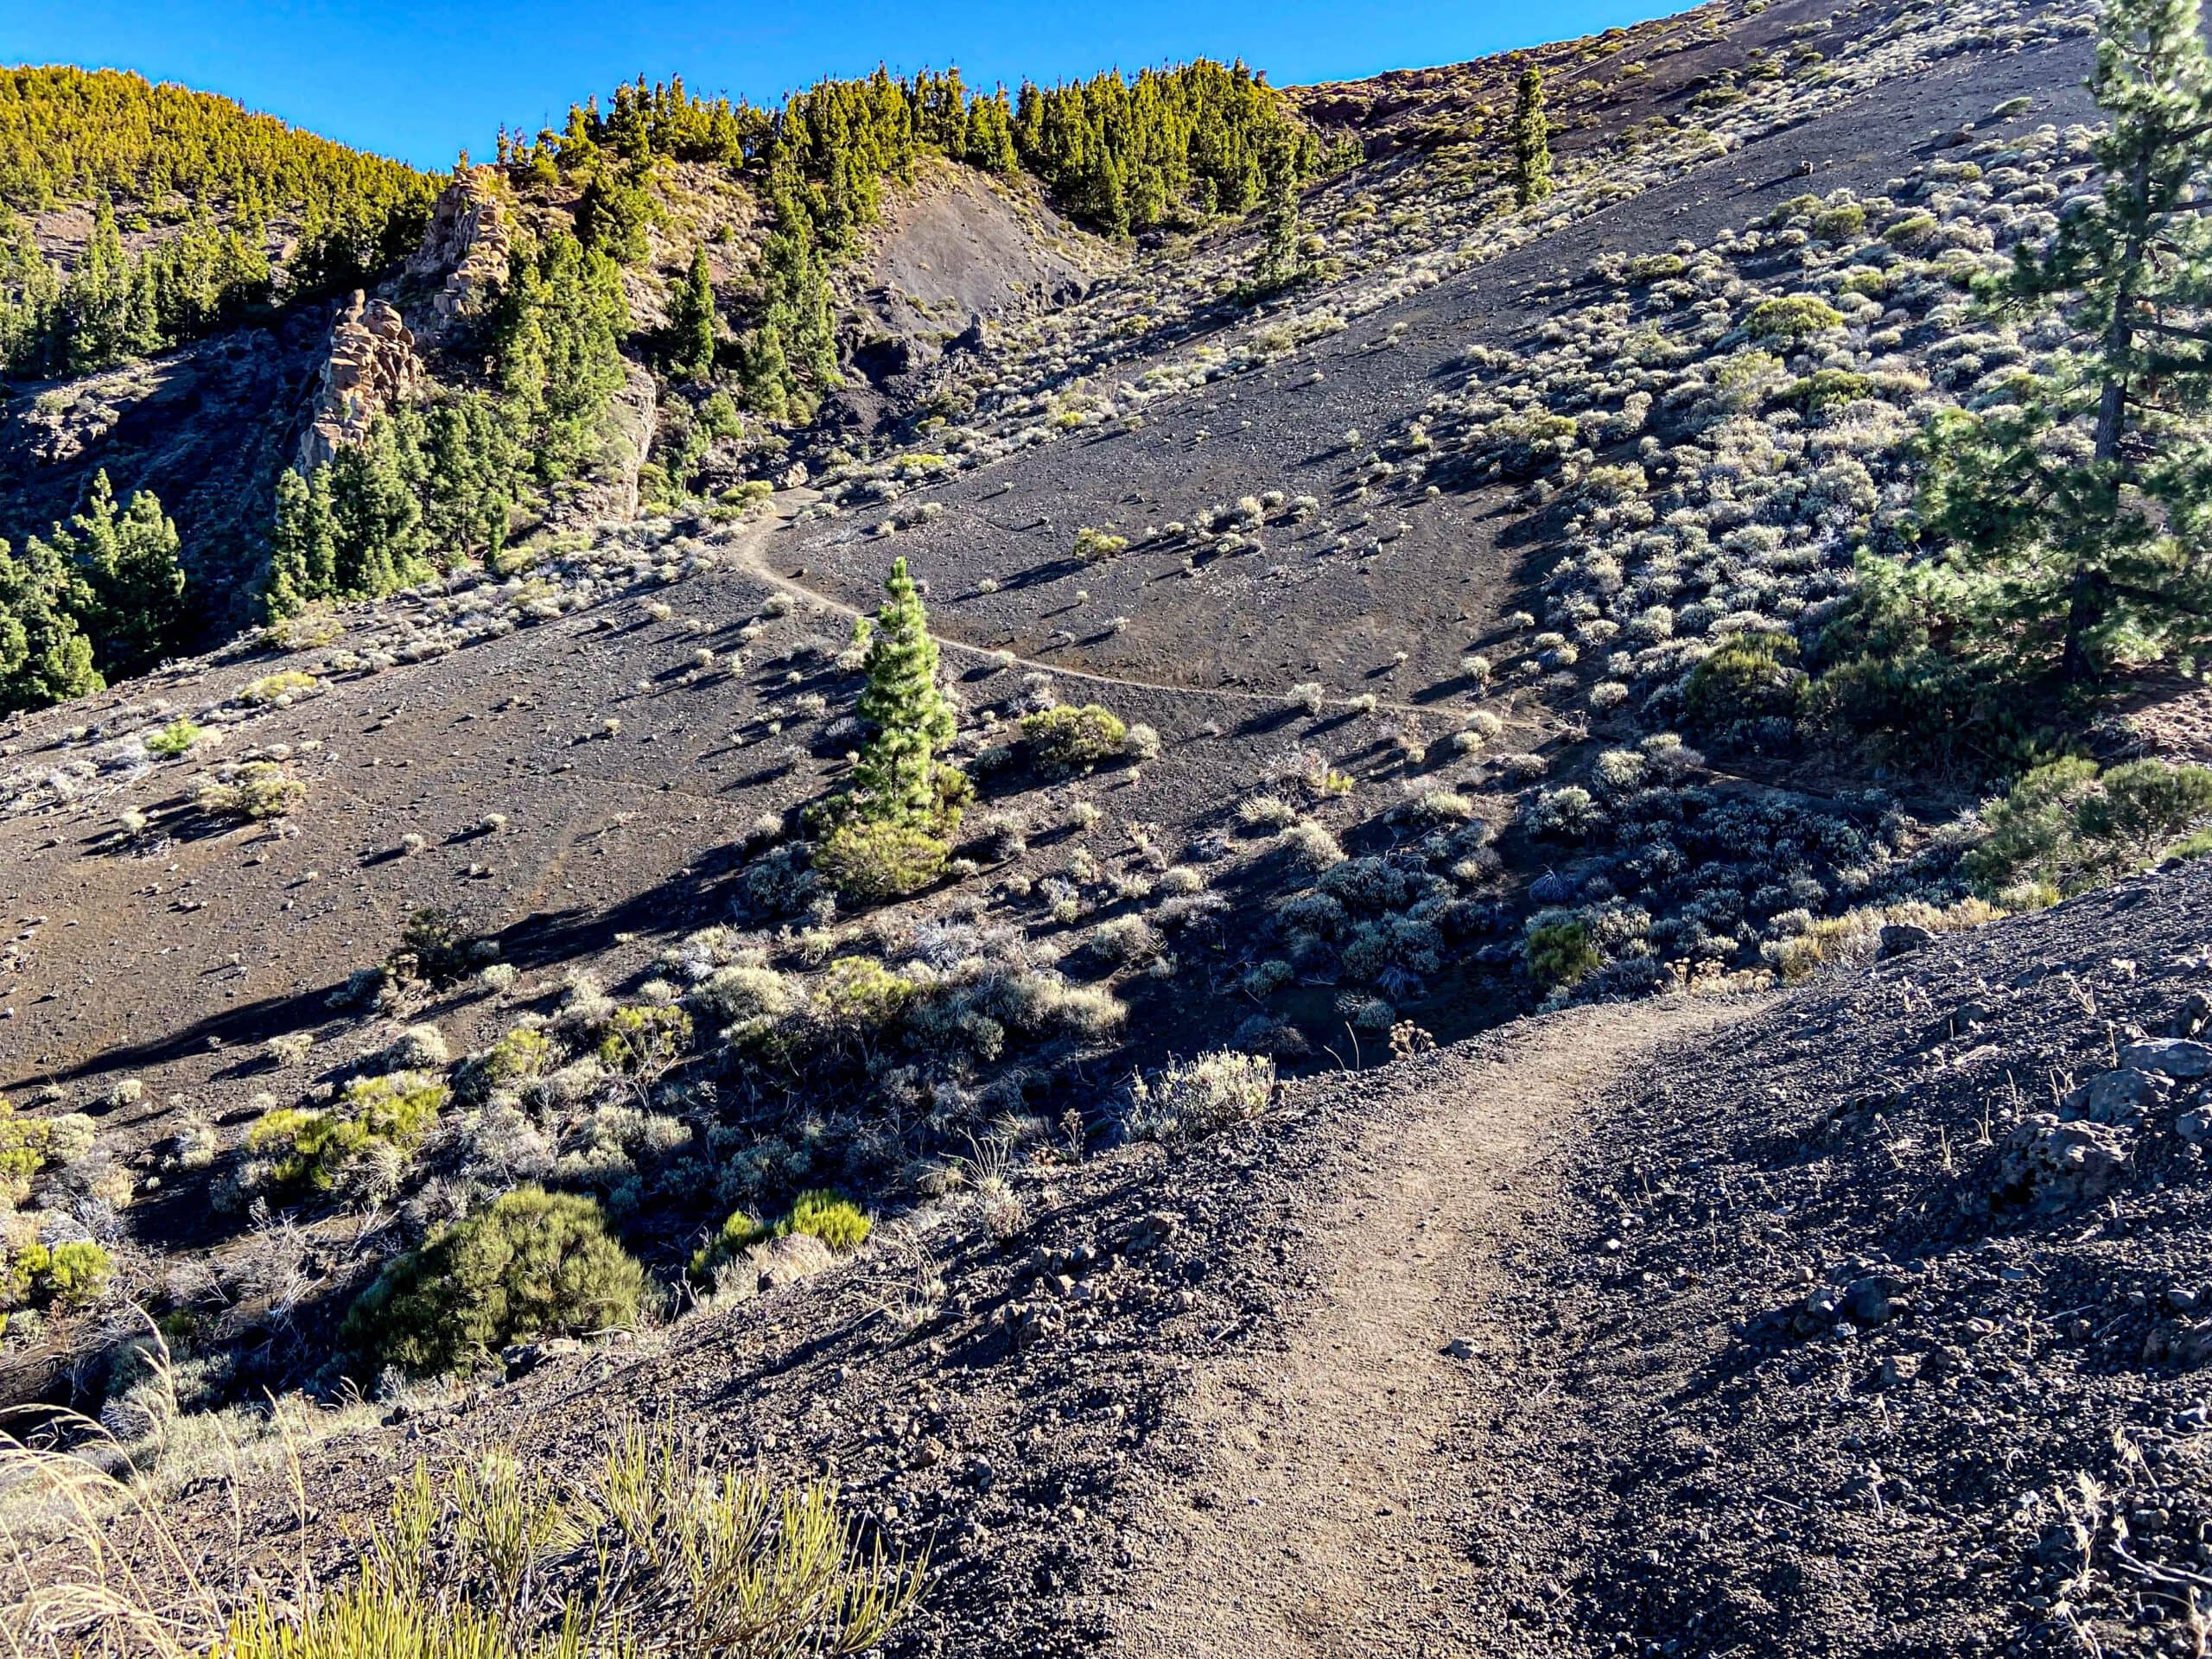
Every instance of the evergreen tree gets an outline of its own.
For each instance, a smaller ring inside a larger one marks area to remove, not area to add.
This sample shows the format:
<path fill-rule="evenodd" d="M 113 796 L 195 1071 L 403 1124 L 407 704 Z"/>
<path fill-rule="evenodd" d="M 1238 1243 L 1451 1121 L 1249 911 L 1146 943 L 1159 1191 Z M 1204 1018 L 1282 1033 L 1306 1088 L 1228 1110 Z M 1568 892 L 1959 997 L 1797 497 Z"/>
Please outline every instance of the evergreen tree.
<path fill-rule="evenodd" d="M 1517 202 L 1525 207 L 1550 195 L 1554 188 L 1549 147 L 1549 124 L 1545 111 L 1544 92 L 1541 67 L 1532 65 L 1524 72 L 1519 82 L 1512 130 L 1514 150 L 1514 183 Z"/>
<path fill-rule="evenodd" d="M 539 476 L 549 481 L 570 476 L 597 451 L 601 417 L 626 375 L 619 342 L 630 324 L 618 265 L 603 254 L 586 251 L 574 237 L 556 228 L 531 248 L 515 250 L 494 330 L 497 376 L 523 450 L 532 457 Z"/>
<path fill-rule="evenodd" d="M 943 817 L 949 768 L 938 764 L 935 756 L 956 734 L 954 711 L 938 684 L 938 646 L 929 631 L 925 609 L 903 558 L 894 562 L 868 643 L 865 665 L 867 683 L 858 702 L 858 714 L 870 731 L 853 774 L 852 798 L 860 817 L 870 822 L 935 830 Z"/>
<path fill-rule="evenodd" d="M 648 228 L 658 213 L 652 198 L 641 188 L 620 177 L 610 168 L 601 167 L 592 175 L 579 200 L 575 214 L 576 238 L 587 251 L 603 254 L 620 264 L 635 264 L 644 260 L 649 250 Z"/>
<path fill-rule="evenodd" d="M 764 306 L 762 319 L 744 347 L 742 373 L 748 406 L 772 418 L 808 418 L 820 393 L 839 385 L 834 316 L 826 262 L 817 246 L 798 181 L 785 169 L 771 184 L 775 227 L 764 240 L 760 258 Z"/>
<path fill-rule="evenodd" d="M 2212 73 L 2199 32 L 2198 0 L 2111 0 L 2104 12 L 2090 88 L 2113 120 L 2097 144 L 2104 185 L 2098 200 L 2064 217 L 2043 246 L 2018 248 L 2014 267 L 1986 296 L 2001 308 L 2063 318 L 2075 342 L 2049 375 L 2018 378 L 2015 404 L 1984 413 L 1950 411 L 1931 428 L 1922 505 L 1927 528 L 1948 539 L 1972 624 L 1963 647 L 2010 670 L 2056 665 L 2065 682 L 2080 684 L 2129 663 L 2212 644 L 2212 247 L 2202 215 L 2212 182 Z"/>
<path fill-rule="evenodd" d="M 64 285 L 60 303 L 60 321 L 65 340 L 63 359 L 67 372 L 79 374 L 102 368 L 128 355 L 135 340 L 131 273 L 110 203 L 104 196 L 97 205 L 93 229 L 79 264 Z"/>
<path fill-rule="evenodd" d="M 1255 283 L 1262 290 L 1279 289 L 1297 281 L 1300 274 L 1299 244 L 1301 235 L 1295 150 L 1287 142 L 1278 142 L 1269 146 L 1266 165 L 1267 188 L 1262 210 L 1263 238 Z"/>
<path fill-rule="evenodd" d="M 422 498 L 424 537 L 431 550 L 469 556 L 487 556 L 503 548 L 524 462 L 510 415 L 491 397 L 474 391 L 443 397 L 426 408 L 416 406 L 396 411 L 396 423 L 407 436 L 402 450 L 416 456 L 416 481 Z"/>
<path fill-rule="evenodd" d="M 679 372 L 702 378 L 713 372 L 715 343 L 715 302 L 705 246 L 702 244 L 696 245 L 688 276 L 675 294 L 670 308 L 673 363 Z"/>
<path fill-rule="evenodd" d="M 57 270 L 40 252 L 29 227 L 0 200 L 0 373 L 42 378 L 60 372 L 60 316 L 61 283 Z"/>
<path fill-rule="evenodd" d="M 308 603 L 334 597 L 335 588 L 335 543 L 327 469 L 316 468 L 311 479 L 287 467 L 277 479 L 276 518 L 270 537 L 270 571 L 264 592 L 264 607 L 270 620 L 280 621 L 297 613 Z"/>
<path fill-rule="evenodd" d="M 34 709 L 101 690 L 105 683 L 94 664 L 92 645 L 77 624 L 76 615 L 86 598 L 75 575 L 54 549 L 33 537 L 21 557 L 11 555 L 6 543 L 0 541 L 0 712 Z"/>
<path fill-rule="evenodd" d="M 402 447 L 389 416 L 378 419 L 362 442 L 340 448 L 326 469 L 333 529 L 334 595 L 347 598 L 375 597 L 396 590 L 423 574 L 422 505 L 405 464 Z"/>
<path fill-rule="evenodd" d="M 65 524 L 56 524 L 47 539 L 31 538 L 26 556 L 32 567 L 54 574 L 43 586 L 89 641 L 94 660 L 105 677 L 132 672 L 158 659 L 181 632 L 186 579 L 179 560 L 180 538 L 152 492 L 136 491 L 126 506 L 118 507 L 108 475 L 103 469 L 94 476 L 86 507 Z"/>

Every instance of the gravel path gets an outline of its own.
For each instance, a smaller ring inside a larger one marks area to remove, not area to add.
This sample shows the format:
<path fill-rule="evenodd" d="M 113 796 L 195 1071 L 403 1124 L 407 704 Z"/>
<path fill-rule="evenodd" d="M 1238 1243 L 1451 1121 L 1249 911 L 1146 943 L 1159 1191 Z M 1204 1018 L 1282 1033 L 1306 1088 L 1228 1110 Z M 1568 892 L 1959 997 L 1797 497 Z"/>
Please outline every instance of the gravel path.
<path fill-rule="evenodd" d="M 1430 1086 L 1395 1090 L 1299 1218 L 1319 1282 L 1280 1353 L 1242 1354 L 1201 1369 L 1181 1414 L 1180 1435 L 1203 1448 L 1196 1477 L 1163 1501 L 1160 1534 L 1143 1552 L 1152 1567 L 1127 1588 L 1116 1652 L 1138 1659 L 1185 1656 L 1435 1656 L 1496 1651 L 1484 1570 L 1469 1542 L 1478 1511 L 1542 1483 L 1570 1404 L 1545 1384 L 1552 1358 L 1505 1334 L 1525 1247 L 1544 1243 L 1556 1218 L 1562 1148 L 1575 1123 L 1673 1039 L 1706 1034 L 1756 1005 L 1670 998 L 1527 1022 L 1438 1064 Z"/>

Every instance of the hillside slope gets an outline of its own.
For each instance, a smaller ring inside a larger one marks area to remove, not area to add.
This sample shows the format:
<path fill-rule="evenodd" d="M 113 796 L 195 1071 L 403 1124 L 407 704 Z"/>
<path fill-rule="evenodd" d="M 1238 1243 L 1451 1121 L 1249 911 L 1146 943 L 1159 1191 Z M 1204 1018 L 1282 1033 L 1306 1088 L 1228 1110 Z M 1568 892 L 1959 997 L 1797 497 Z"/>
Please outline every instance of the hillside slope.
<path fill-rule="evenodd" d="M 502 1446 L 554 1470 L 589 1460 L 611 1403 L 683 1422 L 719 1459 L 791 1476 L 825 1474 L 897 1544 L 931 1548 L 935 1586 L 896 1652 L 1385 1653 L 1727 1652 L 1747 1639 L 1786 1653 L 2064 1651 L 2086 1630 L 2108 1652 L 2165 1650 L 2183 1624 L 2160 1591 L 2198 1570 L 2194 1527 L 2209 1496 L 2194 1452 L 2202 1168 L 2198 1080 L 2162 1033 L 2199 1027 L 2212 887 L 2199 871 L 2155 876 L 1762 1004 L 1688 999 L 1553 1014 L 1420 1059 L 1291 1088 L 1260 1122 L 1179 1155 L 1142 1146 L 1067 1169 L 1017 1173 L 1014 1220 L 963 1194 L 912 1216 L 853 1268 L 599 1353 L 553 1354 L 518 1380 L 337 1433 L 309 1453 L 308 1559 L 342 1572 L 346 1530 L 380 1503 L 397 1466 Z M 285 1535 L 295 1500 L 282 1480 L 249 1483 L 234 1523 L 224 1481 L 200 1495 L 227 1552 Z M 2114 1052 L 2137 1056 L 2151 1112 L 2124 1125 L 2040 1098 L 2109 1072 Z M 2120 1154 L 2113 1164 L 2046 1156 L 2068 1136 Z"/>
<path fill-rule="evenodd" d="M 506 394 L 468 360 L 495 265 L 570 306 L 609 407 L 542 426 L 582 454 L 448 570 L 406 566 L 376 599 L 324 598 L 200 657 L 0 726 L 0 1397 L 183 1520 L 185 1574 L 344 1577 L 397 1475 L 505 1448 L 556 1481 L 580 1477 L 625 1410 L 674 1423 L 715 1464 L 830 1484 L 865 1538 L 933 1563 L 900 1655 L 2177 1651 L 2205 1570 L 2196 1471 L 2202 976 L 2212 875 L 2183 861 L 2212 784 L 2156 760 L 2198 716 L 2190 681 L 2144 677 L 2093 722 L 2067 704 L 2069 796 L 2027 827 L 2063 842 L 2107 766 L 2138 758 L 2179 804 L 2096 848 L 1998 869 L 1984 791 L 2028 763 L 1962 719 L 1916 751 L 1817 718 L 1808 675 L 1873 556 L 1912 559 L 1917 435 L 2064 349 L 2063 329 L 1978 312 L 1971 288 L 2095 188 L 2086 6 L 1732 1 L 1541 53 L 1287 94 L 1330 167 L 1294 198 L 1295 279 L 1255 277 L 1285 228 L 1213 216 L 1109 241 L 1077 226 L 1100 206 L 922 150 L 834 267 L 810 251 L 804 210 L 721 159 L 652 155 L 661 213 L 624 261 L 568 238 L 623 232 L 607 174 L 513 147 L 441 198 L 426 255 L 300 359 L 341 451 L 356 370 L 462 422 Z M 471 1335 L 451 1376 L 352 1312 L 517 1194 L 541 1185 L 591 1223 L 633 1294 L 615 1316 Z M 870 615 L 898 559 L 927 606 L 880 621 L 955 717 L 943 753 L 973 786 L 934 876 L 897 895 L 835 884 L 824 825 L 861 770 Z M 251 402 L 276 359 L 214 341 L 23 402 L 13 435 L 84 465 L 203 384 Z M 1533 60 L 1555 89 L 1556 189 L 1520 204 L 1502 162 L 1505 101 Z M 736 415 L 729 394 L 834 314 L 846 375 L 800 374 L 785 420 Z M 274 472 L 308 410 L 259 426 L 179 418 L 156 448 L 182 468 L 211 445 Z M 50 1582 L 91 1563 L 35 1497 L 0 1496 Z M 687 309 L 716 346 L 689 367 L 670 355 Z M 750 292 L 772 236 L 792 294 Z M 1707 670 L 1765 651 L 1740 689 Z"/>

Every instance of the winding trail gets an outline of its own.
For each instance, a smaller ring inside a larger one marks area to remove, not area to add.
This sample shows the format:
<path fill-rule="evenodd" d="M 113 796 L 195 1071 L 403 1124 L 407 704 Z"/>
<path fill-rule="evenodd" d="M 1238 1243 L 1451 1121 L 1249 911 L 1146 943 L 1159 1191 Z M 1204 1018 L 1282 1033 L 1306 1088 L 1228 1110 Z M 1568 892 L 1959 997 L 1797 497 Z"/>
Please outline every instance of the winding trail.
<path fill-rule="evenodd" d="M 741 528 L 731 539 L 715 544 L 720 551 L 733 554 L 748 575 L 778 589 L 849 619 L 863 613 L 859 607 L 774 569 L 764 555 L 775 532 L 793 526 L 800 512 L 821 498 L 819 491 L 800 487 L 779 491 L 772 499 L 776 516 Z M 1201 697 L 1277 711 L 1286 705 L 1287 693 L 1252 691 L 1231 687 L 1212 688 L 1118 677 L 981 646 L 958 638 L 931 631 L 941 649 L 980 662 L 1001 662 L 1011 658 L 1011 665 L 1086 684 L 1161 695 Z M 1318 708 L 1352 712 L 1373 709 L 1430 718 L 1455 713 L 1445 703 L 1417 704 L 1378 698 L 1324 696 Z M 1508 709 L 1521 712 L 1510 700 Z"/>
<path fill-rule="evenodd" d="M 1300 1217 L 1317 1290 L 1292 1321 L 1285 1351 L 1238 1354 L 1202 1367 L 1177 1436 L 1198 1455 L 1198 1474 L 1179 1471 L 1149 1504 L 1151 1535 L 1130 1541 L 1143 1567 L 1117 1608 L 1114 1659 L 1434 1659 L 1513 1651 L 1500 1592 L 1475 1541 L 1482 1521 L 1529 1503 L 1560 1516 L 1596 1507 L 1557 1452 L 1574 1438 L 1575 1403 L 1557 1387 L 1572 1339 L 1532 1338 L 1529 1310 L 1509 1306 L 1516 1294 L 1542 1287 L 1523 1261 L 1555 1246 L 1564 1168 L 1579 1121 L 1621 1080 L 1652 1065 L 1668 1043 L 1707 1034 L 1762 1006 L 1755 1002 L 1676 997 L 1584 1008 L 1524 1021 L 1397 1071 L 1387 1090 L 1371 1074 L 1333 1086 L 1379 1091 L 1355 1145 L 1317 1173 L 1317 1202 Z"/>

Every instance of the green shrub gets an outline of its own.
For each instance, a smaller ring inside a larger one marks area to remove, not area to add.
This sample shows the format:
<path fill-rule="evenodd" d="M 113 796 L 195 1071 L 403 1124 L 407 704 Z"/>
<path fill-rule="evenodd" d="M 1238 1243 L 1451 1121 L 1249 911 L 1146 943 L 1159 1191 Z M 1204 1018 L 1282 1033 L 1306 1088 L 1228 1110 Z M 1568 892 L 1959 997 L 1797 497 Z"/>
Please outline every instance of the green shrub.
<path fill-rule="evenodd" d="M 951 852 L 949 840 L 925 828 L 852 818 L 837 826 L 815 850 L 811 867 L 843 897 L 861 901 L 875 901 L 911 894 L 931 885 L 942 877 Z"/>
<path fill-rule="evenodd" d="M 2090 840 L 2111 844 L 2124 856 L 2145 864 L 2160 855 L 2175 838 L 2201 823 L 2212 810 L 2212 770 L 2200 766 L 2170 766 L 2158 760 L 2144 760 L 2109 768 L 2101 776 L 2097 791 L 2082 802 L 2076 816 L 2082 834 Z"/>
<path fill-rule="evenodd" d="M 429 906 L 412 912 L 398 943 L 385 960 L 385 969 L 395 982 L 403 984 L 419 982 L 436 990 L 446 989 L 468 976 L 480 958 L 477 940 L 466 918 L 448 909 Z"/>
<path fill-rule="evenodd" d="M 431 1471 L 421 1464 L 398 1482 L 387 1521 L 369 1529 L 356 1573 L 299 1604 L 260 1588 L 202 1621 L 166 1650 L 251 1659 L 628 1659 L 652 1653 L 748 1658 L 877 1652 L 917 1601 L 926 1568 L 864 1544 L 827 1484 L 788 1490 L 708 1462 L 689 1433 L 618 1421 L 602 1453 L 573 1474 L 497 1451 Z M 123 1608 L 133 1628 L 176 1630 L 173 1596 L 155 1612 L 137 1576 L 115 1572 L 96 1605 Z M 69 1543 L 88 1561 L 115 1554 L 73 1535 Z"/>
<path fill-rule="evenodd" d="M 776 1236 L 775 1227 L 758 1221 L 742 1210 L 733 1212 L 713 1236 L 693 1254 L 688 1268 L 691 1279 L 702 1285 L 712 1285 L 720 1267 L 742 1255 L 746 1250 Z"/>
<path fill-rule="evenodd" d="M 1132 1138 L 1175 1141 L 1204 1136 L 1262 1116 L 1273 1101 L 1276 1075 L 1274 1061 L 1268 1057 L 1223 1049 L 1185 1062 L 1177 1060 L 1157 1072 L 1132 1078 L 1124 1112 L 1124 1127 Z"/>
<path fill-rule="evenodd" d="M 1574 418 L 1540 409 L 1512 412 L 1490 423 L 1484 434 L 1496 450 L 1498 467 L 1505 477 L 1515 480 L 1529 479 L 1557 461 L 1578 442 L 1580 429 Z"/>
<path fill-rule="evenodd" d="M 1572 987 L 1600 965 L 1601 957 L 1585 923 L 1578 918 L 1535 924 L 1529 928 L 1524 940 L 1524 960 L 1528 971 L 1539 986 L 1548 990 Z"/>
<path fill-rule="evenodd" d="M 392 1264 L 354 1305 L 345 1321 L 344 1339 L 367 1365 L 395 1364 L 416 1376 L 472 1369 L 513 1342 L 634 1326 L 648 1287 L 644 1270 L 607 1230 L 597 1205 L 585 1198 L 525 1186 L 503 1195 L 487 1209 L 432 1236 Z"/>
<path fill-rule="evenodd" d="M 1859 203 L 1848 202 L 1823 209 L 1813 216 L 1812 234 L 1817 238 L 1832 244 L 1855 240 L 1865 232 L 1866 211 Z"/>
<path fill-rule="evenodd" d="M 1684 705 L 1694 723 L 1707 730 L 1721 730 L 1742 721 L 1770 717 L 1795 717 L 1803 702 L 1807 677 L 1795 664 L 1796 642 L 1785 635 L 1745 632 L 1732 635 L 1699 662 L 1684 679 Z"/>
<path fill-rule="evenodd" d="M 189 753 L 204 734 L 203 729 L 187 718 L 180 717 L 146 741 L 145 747 L 149 753 L 164 759 L 179 758 Z"/>
<path fill-rule="evenodd" d="M 1038 767 L 1051 775 L 1069 776 L 1122 755 L 1128 735 L 1125 723 L 1104 708 L 1095 703 L 1080 706 L 1060 705 L 1024 715 L 1020 727 Z"/>
<path fill-rule="evenodd" d="M 535 1080 L 554 1069 L 558 1056 L 553 1042 L 543 1031 L 532 1026 L 518 1026 L 499 1038 L 474 1064 L 474 1071 L 484 1085 L 493 1088 L 506 1087 Z"/>
<path fill-rule="evenodd" d="M 53 1304 L 67 1309 L 86 1306 L 99 1300 L 113 1278 L 113 1262 L 107 1250 L 92 1241 L 71 1241 L 53 1247 L 44 1277 L 44 1292 Z"/>
<path fill-rule="evenodd" d="M 1625 273 L 1629 282 L 1635 284 L 1647 285 L 1682 276 L 1687 266 L 1680 255 L 1669 253 L 1636 256 L 1628 261 Z"/>
<path fill-rule="evenodd" d="M 352 1081 L 337 1105 L 329 1110 L 279 1108 L 264 1113 L 248 1131 L 245 1144 L 250 1154 L 270 1160 L 271 1180 L 284 1187 L 304 1184 L 321 1192 L 333 1190 L 349 1166 L 387 1147 L 404 1160 L 432 1125 L 448 1099 L 448 1088 L 440 1080 L 424 1073 L 405 1071 Z"/>
<path fill-rule="evenodd" d="M 1081 526 L 1076 531 L 1073 543 L 1073 554 L 1077 560 L 1085 563 L 1096 563 L 1126 551 L 1129 544 L 1128 538 L 1092 526 Z"/>
<path fill-rule="evenodd" d="M 631 1074 L 659 1071 L 674 1062 L 690 1044 L 693 1028 L 690 1015 L 678 1007 L 646 1005 L 619 1007 L 611 1019 L 597 1047 L 597 1058 L 612 1071 Z"/>
<path fill-rule="evenodd" d="M 1769 300 L 1754 308 L 1745 322 L 1747 331 L 1755 338 L 1793 342 L 1842 325 L 1842 315 L 1815 296 L 1800 294 Z"/>
<path fill-rule="evenodd" d="M 1786 393 L 1787 399 L 1800 405 L 1809 413 L 1816 413 L 1872 397 L 1873 389 L 1872 380 L 1865 375 L 1844 369 L 1823 368 L 1796 382 Z"/>
<path fill-rule="evenodd" d="M 1600 503 L 1616 503 L 1645 495 L 1649 487 L 1649 481 L 1643 468 L 1639 465 L 1630 463 L 1623 465 L 1604 465 L 1592 467 L 1584 477 L 1582 483 L 1585 493 Z"/>
<path fill-rule="evenodd" d="M 1932 240 L 1941 229 L 1940 221 L 1932 214 L 1919 211 L 1890 224 L 1883 232 L 1884 239 L 1893 247 L 1916 247 Z"/>
<path fill-rule="evenodd" d="M 0 1330 L 4 1330 L 6 1311 L 22 1308 L 75 1310 L 92 1305 L 105 1294 L 114 1276 L 114 1265 L 108 1250 L 88 1239 L 66 1242 L 49 1248 L 33 1238 L 11 1250 L 0 1249 Z"/>
<path fill-rule="evenodd" d="M 1983 808 L 1984 840 L 1966 855 L 1966 869 L 1982 892 L 1992 894 L 2025 883 L 2045 884 L 2063 893 L 2075 893 L 2149 862 L 2212 814 L 2212 768 L 2169 766 L 2154 759 L 2129 763 L 2103 772 L 2088 759 L 2067 758 L 2036 767 L 2018 779 L 2005 798 Z"/>
<path fill-rule="evenodd" d="M 783 1234 L 804 1233 L 817 1237 L 834 1250 L 843 1252 L 857 1248 L 868 1236 L 872 1229 L 872 1219 L 852 1203 L 830 1190 L 817 1189 L 801 1192 L 777 1232 Z"/>
<path fill-rule="evenodd" d="M 0 1210 L 18 1208 L 29 1200 L 33 1181 L 54 1155 L 54 1120 L 21 1116 L 7 1096 L 0 1095 Z"/>
<path fill-rule="evenodd" d="M 243 763 L 198 781 L 193 799 L 198 810 L 211 816 L 261 821 L 282 816 L 294 810 L 308 794 L 305 783 L 290 776 L 280 763 L 258 760 Z"/>
<path fill-rule="evenodd" d="M 255 679 L 245 685 L 238 694 L 238 700 L 258 706 L 266 706 L 287 699 L 294 699 L 316 690 L 320 683 L 314 675 L 297 671 L 283 671 Z"/>

